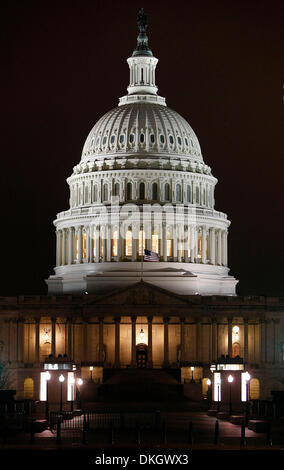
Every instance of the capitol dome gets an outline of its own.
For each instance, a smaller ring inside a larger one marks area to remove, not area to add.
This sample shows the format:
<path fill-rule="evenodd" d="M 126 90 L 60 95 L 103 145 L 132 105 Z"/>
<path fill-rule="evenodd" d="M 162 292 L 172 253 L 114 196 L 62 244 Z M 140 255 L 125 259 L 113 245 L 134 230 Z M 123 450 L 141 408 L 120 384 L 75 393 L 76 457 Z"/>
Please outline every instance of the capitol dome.
<path fill-rule="evenodd" d="M 155 71 L 158 60 L 149 48 L 144 12 L 139 21 L 139 32 L 136 49 L 127 60 L 130 71 L 130 80 L 126 95 L 120 98 L 118 105 L 99 119 L 90 132 L 85 142 L 80 160 L 67 180 L 70 190 L 70 208 L 58 214 L 54 222 L 57 238 L 55 275 L 51 275 L 47 281 L 49 293 L 63 293 L 80 294 L 84 292 L 100 293 L 131 285 L 140 279 L 180 294 L 195 294 L 210 295 L 214 294 L 235 295 L 236 279 L 228 274 L 227 257 L 227 236 L 230 223 L 225 213 L 215 210 L 214 192 L 217 179 L 211 174 L 211 168 L 204 162 L 198 140 L 192 128 L 184 118 L 167 106 L 165 98 L 158 95 L 155 80 Z"/>

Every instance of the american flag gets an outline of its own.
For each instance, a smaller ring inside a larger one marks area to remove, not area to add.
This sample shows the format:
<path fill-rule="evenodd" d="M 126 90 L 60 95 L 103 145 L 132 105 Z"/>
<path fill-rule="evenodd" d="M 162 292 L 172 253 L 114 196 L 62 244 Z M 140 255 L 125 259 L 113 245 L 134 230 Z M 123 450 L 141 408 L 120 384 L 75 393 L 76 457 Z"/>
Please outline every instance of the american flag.
<path fill-rule="evenodd" d="M 144 252 L 144 261 L 152 261 L 157 262 L 161 259 L 160 258 L 159 254 L 145 249 Z"/>

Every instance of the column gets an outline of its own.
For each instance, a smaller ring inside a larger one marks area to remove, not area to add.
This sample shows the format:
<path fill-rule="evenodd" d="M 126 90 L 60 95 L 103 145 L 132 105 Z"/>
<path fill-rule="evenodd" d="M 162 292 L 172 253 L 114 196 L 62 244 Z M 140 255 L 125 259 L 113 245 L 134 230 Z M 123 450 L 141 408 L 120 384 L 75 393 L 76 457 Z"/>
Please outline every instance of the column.
<path fill-rule="evenodd" d="M 228 354 L 231 359 L 232 356 L 232 318 L 230 317 L 227 318 L 228 326 Z"/>
<path fill-rule="evenodd" d="M 74 259 L 73 252 L 73 227 L 70 227 L 68 231 L 68 263 L 69 265 L 73 263 L 73 257 Z"/>
<path fill-rule="evenodd" d="M 54 357 L 56 354 L 56 318 L 52 318 L 51 320 L 52 324 L 51 341 L 51 355 L 52 353 Z"/>
<path fill-rule="evenodd" d="M 131 336 L 132 340 L 131 349 L 131 367 L 136 367 L 136 322 L 137 316 L 133 316 L 131 317 L 132 327 L 132 332 Z"/>
<path fill-rule="evenodd" d="M 24 355 L 24 320 L 23 318 L 19 318 L 17 321 L 17 360 L 19 365 L 19 363 L 21 364 L 23 363 Z"/>
<path fill-rule="evenodd" d="M 279 339 L 279 326 L 280 320 L 278 319 L 273 319 L 274 333 L 274 339 L 273 358 L 273 363 L 278 363 L 279 361 L 279 347 L 278 343 Z"/>
<path fill-rule="evenodd" d="M 82 321 L 82 356 L 81 360 L 83 361 L 87 361 L 88 357 L 88 323 L 87 319 L 83 318 Z"/>
<path fill-rule="evenodd" d="M 217 258 L 217 264 L 220 265 L 222 264 L 222 250 L 221 235 L 222 233 L 220 229 L 219 229 L 217 233 L 218 241 Z"/>
<path fill-rule="evenodd" d="M 261 318 L 260 321 L 260 359 L 261 363 L 265 363 L 266 361 L 266 323 L 264 318 Z"/>
<path fill-rule="evenodd" d="M 248 363 L 248 318 L 244 318 L 244 363 Z"/>
<path fill-rule="evenodd" d="M 194 246 L 195 242 L 195 228 L 194 226 L 190 226 L 190 262 L 193 263 L 195 262 L 195 250 Z"/>
<path fill-rule="evenodd" d="M 167 227 L 165 222 L 163 222 L 162 227 L 162 235 L 163 253 L 163 261 L 166 262 L 167 260 Z"/>
<path fill-rule="evenodd" d="M 86 262 L 89 263 L 90 261 L 90 230 L 89 226 L 87 226 L 85 227 L 86 239 Z"/>
<path fill-rule="evenodd" d="M 152 352 L 152 322 L 153 318 L 152 316 L 148 316 L 148 364 L 147 364 L 149 369 L 153 367 Z"/>
<path fill-rule="evenodd" d="M 133 223 L 132 228 L 132 260 L 133 262 L 137 260 L 137 229 L 135 225 Z"/>
<path fill-rule="evenodd" d="M 109 262 L 110 262 L 111 258 L 111 245 L 112 235 L 111 228 L 109 224 L 107 224 L 106 227 L 106 253 L 105 260 Z"/>
<path fill-rule="evenodd" d="M 95 232 L 96 241 L 95 242 L 95 262 L 99 262 L 100 256 L 100 234 L 99 229 L 100 228 L 96 227 Z"/>
<path fill-rule="evenodd" d="M 103 317 L 99 317 L 99 361 L 103 366 L 104 360 L 104 351 L 103 344 L 104 338 L 103 340 L 104 323 L 104 319 Z"/>
<path fill-rule="evenodd" d="M 40 361 L 40 320 L 39 318 L 35 318 L 35 361 L 36 365 L 39 365 Z"/>
<path fill-rule="evenodd" d="M 116 317 L 115 319 L 114 317 L 115 325 L 115 364 L 114 364 L 116 368 L 120 368 L 120 317 Z"/>
<path fill-rule="evenodd" d="M 66 229 L 63 229 L 62 232 L 62 257 L 61 264 L 64 265 L 66 264 Z"/>
<path fill-rule="evenodd" d="M 78 229 L 78 263 L 82 263 L 82 226 L 79 226 Z"/>
<path fill-rule="evenodd" d="M 216 261 L 216 256 L 215 252 L 216 244 L 215 233 L 215 229 L 213 228 L 211 228 L 210 233 L 210 263 L 213 265 L 215 265 Z"/>
<path fill-rule="evenodd" d="M 61 262 L 60 257 L 61 257 L 60 254 L 61 246 L 60 248 L 61 240 L 61 234 L 60 230 L 56 230 L 56 266 L 60 266 Z"/>
<path fill-rule="evenodd" d="M 201 248 L 202 263 L 205 264 L 206 262 L 206 228 L 204 225 L 202 228 L 202 250 Z"/>
<path fill-rule="evenodd" d="M 184 228 L 184 260 L 187 264 L 189 261 L 189 255 L 188 257 L 189 249 L 189 232 L 187 224 Z"/>
<path fill-rule="evenodd" d="M 164 320 L 164 361 L 163 366 L 165 367 L 169 367 L 168 354 L 168 327 L 169 319 L 168 317 L 164 317 L 163 322 Z"/>
<path fill-rule="evenodd" d="M 218 319 L 214 318 L 212 320 L 212 361 L 216 361 L 217 359 L 217 324 L 217 320 Z"/>
<path fill-rule="evenodd" d="M 180 355 L 180 361 L 181 365 L 182 365 L 185 359 L 185 350 L 184 345 L 185 347 L 184 336 L 184 326 L 185 318 L 183 317 L 181 318 L 180 319 L 180 346 L 181 350 Z"/>
<path fill-rule="evenodd" d="M 199 362 L 200 360 L 200 355 L 201 357 L 200 350 L 200 331 L 201 325 L 200 320 L 199 318 L 196 322 L 196 327 L 195 344 L 195 358 L 196 362 Z"/>
<path fill-rule="evenodd" d="M 175 224 L 174 224 L 172 228 L 173 240 L 173 261 L 177 261 L 177 228 Z"/>
<path fill-rule="evenodd" d="M 69 360 L 71 360 L 72 356 L 72 318 L 68 318 L 67 321 L 67 355 Z"/>
<path fill-rule="evenodd" d="M 223 231 L 223 257 L 222 262 L 223 266 L 227 266 L 227 231 Z"/>

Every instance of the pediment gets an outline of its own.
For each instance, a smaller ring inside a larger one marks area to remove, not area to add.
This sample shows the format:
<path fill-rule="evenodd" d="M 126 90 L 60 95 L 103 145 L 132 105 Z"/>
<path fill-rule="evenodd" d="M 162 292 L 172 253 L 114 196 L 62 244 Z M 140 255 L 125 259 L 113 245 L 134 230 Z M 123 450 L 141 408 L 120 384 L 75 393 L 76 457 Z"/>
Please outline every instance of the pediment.
<path fill-rule="evenodd" d="M 92 304 L 119 305 L 177 305 L 193 304 L 189 300 L 169 291 L 142 281 L 141 281 L 131 286 L 110 292 L 94 299 L 88 299 L 87 303 L 88 305 Z"/>

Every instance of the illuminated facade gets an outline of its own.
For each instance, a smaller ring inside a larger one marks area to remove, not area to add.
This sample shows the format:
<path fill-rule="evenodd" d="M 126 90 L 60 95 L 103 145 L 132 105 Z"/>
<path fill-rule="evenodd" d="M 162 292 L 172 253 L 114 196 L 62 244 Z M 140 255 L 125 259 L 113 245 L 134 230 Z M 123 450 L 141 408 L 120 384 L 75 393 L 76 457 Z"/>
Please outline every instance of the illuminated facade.
<path fill-rule="evenodd" d="M 65 400 L 71 401 L 74 396 L 74 380 L 80 377 L 86 382 L 91 374 L 96 383 L 104 383 L 106 370 L 118 371 L 137 368 L 177 370 L 180 382 L 186 387 L 192 382 L 202 384 L 202 394 L 206 394 L 208 378 L 213 384 L 213 400 L 218 401 L 222 394 L 222 375 L 235 375 L 235 383 L 239 383 L 239 401 L 246 399 L 247 370 L 251 376 L 249 393 L 252 398 L 268 398 L 271 390 L 284 390 L 284 299 L 261 297 L 240 297 L 235 294 L 236 279 L 228 274 L 227 257 L 227 238 L 229 223 L 227 215 L 214 209 L 214 189 L 217 181 L 203 160 L 198 140 L 188 123 L 177 113 L 166 106 L 165 99 L 157 95 L 155 68 L 158 62 L 148 47 L 145 24 L 140 19 L 137 49 L 129 59 L 130 79 L 128 94 L 120 99 L 119 106 L 105 114 L 92 129 L 84 146 L 81 160 L 67 180 L 70 188 L 70 209 L 57 215 L 55 222 L 57 239 L 55 275 L 48 278 L 48 296 L 0 297 L 0 360 L 8 374 L 9 387 L 17 390 L 17 398 L 30 398 L 45 401 L 48 387 L 51 401 L 59 398 L 52 394 L 62 376 Z M 159 253 L 159 262 L 143 262 L 144 249 Z M 52 376 L 48 385 L 46 372 Z"/>
<path fill-rule="evenodd" d="M 139 276 L 149 283 L 181 294 L 222 295 L 235 295 L 236 279 L 228 274 L 227 241 L 229 222 L 227 215 L 215 209 L 214 191 L 217 180 L 211 173 L 211 168 L 204 162 L 197 137 L 185 119 L 167 106 L 164 98 L 158 95 L 155 80 L 155 71 L 158 60 L 149 48 L 144 25 L 140 23 L 137 48 L 127 61 L 130 69 L 130 81 L 127 95 L 120 98 L 118 106 L 105 114 L 95 125 L 89 134 L 84 145 L 80 163 L 73 168 L 73 173 L 67 180 L 70 190 L 70 209 L 58 214 L 55 221 L 57 242 L 55 275 L 51 275 L 47 281 L 49 294 L 100 293 L 134 284 Z M 141 268 L 141 258 L 145 248 L 160 254 L 159 264 L 145 263 Z"/>

